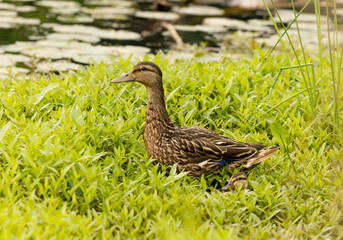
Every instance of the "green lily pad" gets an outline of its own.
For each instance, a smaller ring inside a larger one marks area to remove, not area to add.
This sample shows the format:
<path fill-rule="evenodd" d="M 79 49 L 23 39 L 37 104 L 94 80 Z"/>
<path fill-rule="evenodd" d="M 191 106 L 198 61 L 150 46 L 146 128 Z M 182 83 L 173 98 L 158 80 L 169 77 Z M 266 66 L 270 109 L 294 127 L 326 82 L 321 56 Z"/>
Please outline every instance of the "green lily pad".
<path fill-rule="evenodd" d="M 168 12 L 150 11 L 140 11 L 136 12 L 135 16 L 139 18 L 154 19 L 156 19 L 168 21 L 178 21 L 176 20 L 180 19 L 180 15 L 176 13 Z"/>
<path fill-rule="evenodd" d="M 202 16 L 218 16 L 226 14 L 224 13 L 226 12 L 222 9 L 214 7 L 208 6 L 199 6 L 191 5 L 193 6 L 184 7 L 176 9 L 174 10 L 177 12 L 181 14 L 191 15 Z"/>

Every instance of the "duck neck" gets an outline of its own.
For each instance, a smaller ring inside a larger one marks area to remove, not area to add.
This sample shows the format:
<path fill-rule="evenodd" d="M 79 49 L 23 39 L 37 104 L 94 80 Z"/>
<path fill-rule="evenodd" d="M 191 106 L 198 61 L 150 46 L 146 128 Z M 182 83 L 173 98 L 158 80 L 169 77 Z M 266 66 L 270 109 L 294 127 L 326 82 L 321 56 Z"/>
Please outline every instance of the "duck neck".
<path fill-rule="evenodd" d="M 149 87 L 147 88 L 149 95 L 149 100 L 147 108 L 147 113 L 146 120 L 148 124 L 152 121 L 157 121 L 161 123 L 163 125 L 174 126 L 172 122 L 169 117 L 168 113 L 166 109 L 164 95 L 164 89 L 162 84 L 157 86 Z"/>

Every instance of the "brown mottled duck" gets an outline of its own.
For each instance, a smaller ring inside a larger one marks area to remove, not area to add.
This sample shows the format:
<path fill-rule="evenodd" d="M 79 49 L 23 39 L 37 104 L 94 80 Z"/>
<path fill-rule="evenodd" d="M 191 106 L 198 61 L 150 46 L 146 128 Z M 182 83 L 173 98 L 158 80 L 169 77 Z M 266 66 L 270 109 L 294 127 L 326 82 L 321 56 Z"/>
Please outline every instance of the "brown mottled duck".
<path fill-rule="evenodd" d="M 236 172 L 238 173 L 233 174 L 231 178 L 230 179 L 228 184 L 222 188 L 223 191 L 227 191 L 231 189 L 232 190 L 242 189 L 246 189 L 248 185 L 247 175 L 245 173 L 241 172 Z"/>
<path fill-rule="evenodd" d="M 198 177 L 205 173 L 217 174 L 223 167 L 228 166 L 231 171 L 237 168 L 241 167 L 241 171 L 246 171 L 251 169 L 261 162 L 270 157 L 279 147 L 269 147 L 259 144 L 245 143 L 236 141 L 201 127 L 194 126 L 188 127 L 179 127 L 174 125 L 171 121 L 165 106 L 164 91 L 162 80 L 162 72 L 156 64 L 151 62 L 141 62 L 133 67 L 132 71 L 125 75 L 111 81 L 112 83 L 131 82 L 139 82 L 146 86 L 149 94 L 149 99 L 147 107 L 145 124 L 144 141 L 149 157 L 160 160 L 164 165 L 172 165 L 177 163 L 178 171 L 184 170 L 189 172 L 188 175 Z"/>

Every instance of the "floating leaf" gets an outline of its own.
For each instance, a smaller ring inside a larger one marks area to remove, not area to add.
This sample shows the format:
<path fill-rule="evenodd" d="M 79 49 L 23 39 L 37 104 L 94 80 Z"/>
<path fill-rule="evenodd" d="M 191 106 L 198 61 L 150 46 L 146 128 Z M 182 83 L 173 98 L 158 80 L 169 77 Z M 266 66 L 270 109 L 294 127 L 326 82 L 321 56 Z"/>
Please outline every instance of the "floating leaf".
<path fill-rule="evenodd" d="M 156 19 L 167 21 L 177 21 L 179 18 L 180 20 L 180 15 L 176 13 L 168 12 L 150 11 L 139 11 L 137 12 L 136 12 L 135 16 L 139 18 Z"/>
<path fill-rule="evenodd" d="M 9 54 L 4 54 L 0 55 L 0 66 L 5 67 L 13 66 L 14 65 L 18 62 L 29 62 L 31 59 L 28 57 L 23 55 Z"/>
<path fill-rule="evenodd" d="M 179 13 L 182 14 L 192 15 L 201 16 L 219 16 L 224 14 L 225 12 L 224 10 L 219 8 L 208 6 L 199 6 L 191 5 L 193 6 L 183 7 L 175 10 Z"/>
<path fill-rule="evenodd" d="M 77 64 L 66 61 L 60 60 L 62 61 L 45 62 L 41 62 L 37 64 L 36 70 L 40 72 L 52 72 L 50 71 L 62 72 L 70 70 L 77 70 L 81 68 L 81 66 Z"/>

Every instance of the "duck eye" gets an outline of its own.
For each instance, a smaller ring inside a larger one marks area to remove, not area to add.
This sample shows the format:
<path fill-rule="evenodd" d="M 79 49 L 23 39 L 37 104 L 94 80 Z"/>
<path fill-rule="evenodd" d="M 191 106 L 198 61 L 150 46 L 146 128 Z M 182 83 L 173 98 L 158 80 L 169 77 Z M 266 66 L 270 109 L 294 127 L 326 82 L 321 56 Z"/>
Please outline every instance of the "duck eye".
<path fill-rule="evenodd" d="M 143 70 L 141 71 L 146 70 L 148 69 L 145 67 L 141 67 L 140 70 Z"/>

